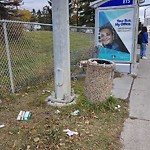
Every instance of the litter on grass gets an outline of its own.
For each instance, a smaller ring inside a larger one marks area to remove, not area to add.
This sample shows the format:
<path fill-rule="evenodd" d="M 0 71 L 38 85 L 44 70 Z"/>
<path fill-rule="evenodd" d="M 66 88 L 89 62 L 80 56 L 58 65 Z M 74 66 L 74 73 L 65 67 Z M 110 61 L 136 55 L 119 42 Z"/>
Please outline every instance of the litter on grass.
<path fill-rule="evenodd" d="M 61 111 L 57 110 L 56 109 L 55 114 L 60 114 L 60 112 Z"/>
<path fill-rule="evenodd" d="M 116 110 L 120 110 L 121 106 L 119 105 L 118 104 L 115 108 Z"/>
<path fill-rule="evenodd" d="M 72 131 L 68 129 L 62 131 L 67 132 L 65 133 L 69 136 L 78 135 L 78 132 Z"/>
<path fill-rule="evenodd" d="M 71 115 L 75 116 L 79 115 L 79 112 L 81 111 L 77 110 L 73 112 L 72 111 Z"/>
<path fill-rule="evenodd" d="M 50 90 L 42 90 L 43 93 L 47 93 L 45 92 L 50 93 Z"/>
<path fill-rule="evenodd" d="M 30 120 L 31 118 L 31 112 L 27 111 L 20 111 L 18 115 L 17 120 Z"/>
<path fill-rule="evenodd" d="M 4 124 L 0 124 L 0 128 L 2 128 L 6 126 Z"/>

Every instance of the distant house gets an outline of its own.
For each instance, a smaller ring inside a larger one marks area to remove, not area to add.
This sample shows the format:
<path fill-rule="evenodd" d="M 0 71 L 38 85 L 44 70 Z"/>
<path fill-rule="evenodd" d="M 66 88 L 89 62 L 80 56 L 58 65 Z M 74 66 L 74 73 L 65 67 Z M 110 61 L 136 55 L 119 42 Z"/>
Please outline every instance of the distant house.
<path fill-rule="evenodd" d="M 27 31 L 37 31 L 41 29 L 41 25 L 37 24 L 24 24 L 26 32 Z"/>

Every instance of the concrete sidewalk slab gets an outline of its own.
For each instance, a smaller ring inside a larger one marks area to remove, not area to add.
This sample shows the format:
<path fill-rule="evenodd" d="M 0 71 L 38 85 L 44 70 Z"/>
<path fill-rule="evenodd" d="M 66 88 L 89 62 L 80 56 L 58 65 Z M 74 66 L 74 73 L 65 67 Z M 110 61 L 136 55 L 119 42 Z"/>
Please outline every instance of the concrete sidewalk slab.
<path fill-rule="evenodd" d="M 121 134 L 121 140 L 123 145 L 124 145 L 122 149 L 123 150 L 149 150 L 150 148 L 150 142 L 149 138 L 150 139 L 149 135 L 150 131 L 150 123 L 149 121 L 139 120 L 133 119 L 135 120 L 127 119 L 125 122 L 123 132 Z"/>
<path fill-rule="evenodd" d="M 133 77 L 125 74 L 121 76 L 122 77 L 116 78 L 114 79 L 113 82 L 112 95 L 117 98 L 119 98 L 125 100 L 128 98 L 131 88 L 131 86 L 133 81 Z"/>
<path fill-rule="evenodd" d="M 141 119 L 150 120 L 150 97 L 149 99 L 150 95 L 150 89 L 149 91 L 133 90 L 132 90 L 130 98 L 129 110 L 130 110 L 129 116 L 135 118 Z"/>
<path fill-rule="evenodd" d="M 139 64 L 138 77 L 143 78 L 149 78 L 150 72 L 150 59 L 144 60 L 141 59 Z"/>
<path fill-rule="evenodd" d="M 138 68 L 137 78 L 134 81 L 131 92 L 129 100 L 129 118 L 125 121 L 124 126 L 123 132 L 121 134 L 121 140 L 124 145 L 123 150 L 149 150 L 150 148 L 150 135 L 149 137 L 150 129 L 150 46 L 149 48 L 147 57 L 149 59 L 145 60 L 142 60 L 141 58 Z"/>
<path fill-rule="evenodd" d="M 141 119 L 150 120 L 150 98 L 149 100 L 150 94 L 150 60 L 141 60 L 141 61 L 139 65 L 139 70 L 137 78 L 134 81 L 134 82 L 131 93 L 130 98 L 130 102 L 129 106 L 130 108 L 130 112 L 129 116 L 135 118 Z"/>
<path fill-rule="evenodd" d="M 148 78 L 137 77 L 134 81 L 134 83 L 132 89 L 133 90 L 137 90 L 146 91 L 150 91 L 150 83 L 149 85 L 150 81 L 149 79 L 148 81 Z M 132 92 L 131 91 L 131 93 L 132 93 Z"/>

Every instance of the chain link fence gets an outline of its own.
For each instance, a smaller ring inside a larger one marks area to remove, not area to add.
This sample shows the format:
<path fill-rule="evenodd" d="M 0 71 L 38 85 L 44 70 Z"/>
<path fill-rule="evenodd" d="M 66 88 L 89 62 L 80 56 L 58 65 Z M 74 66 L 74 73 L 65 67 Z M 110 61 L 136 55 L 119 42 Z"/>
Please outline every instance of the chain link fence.
<path fill-rule="evenodd" d="M 16 92 L 27 86 L 34 85 L 47 79 L 53 78 L 53 72 L 54 68 L 53 59 L 53 40 L 52 25 L 50 24 L 35 23 L 29 22 L 21 22 L 15 21 L 1 20 L 0 23 L 0 96 L 7 94 Z M 79 61 L 84 59 L 88 59 L 92 57 L 92 52 L 94 49 L 94 29 L 85 27 L 76 27 L 70 26 L 70 38 L 71 60 L 71 73 L 80 73 L 80 70 L 78 66 Z"/>

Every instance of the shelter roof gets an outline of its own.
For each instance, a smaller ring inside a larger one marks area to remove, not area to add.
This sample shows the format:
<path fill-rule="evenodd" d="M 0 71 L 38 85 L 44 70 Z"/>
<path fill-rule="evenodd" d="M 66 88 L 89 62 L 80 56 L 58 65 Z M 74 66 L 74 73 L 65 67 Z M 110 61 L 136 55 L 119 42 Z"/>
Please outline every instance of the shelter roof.
<path fill-rule="evenodd" d="M 90 3 L 90 6 L 94 8 L 96 8 L 101 5 L 109 1 L 112 1 L 110 0 L 97 0 L 95 1 Z"/>

